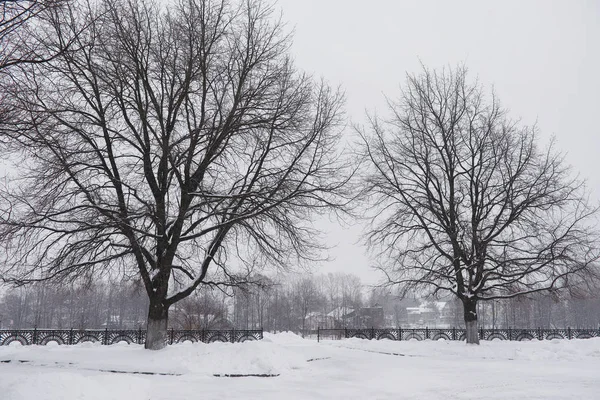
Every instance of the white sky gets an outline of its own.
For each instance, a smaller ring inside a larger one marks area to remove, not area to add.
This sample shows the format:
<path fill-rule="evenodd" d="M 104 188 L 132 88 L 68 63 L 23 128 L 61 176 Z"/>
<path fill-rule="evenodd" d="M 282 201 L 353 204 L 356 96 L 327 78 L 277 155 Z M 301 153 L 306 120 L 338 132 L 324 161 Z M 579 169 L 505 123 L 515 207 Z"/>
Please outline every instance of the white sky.
<path fill-rule="evenodd" d="M 494 87 L 503 105 L 511 110 L 511 115 L 528 124 L 537 123 L 544 141 L 554 136 L 557 141 L 557 148 L 567 154 L 567 161 L 587 181 L 596 200 L 600 195 L 600 1 L 479 1 L 321 0 L 278 0 L 277 5 L 283 12 L 283 18 L 295 32 L 292 52 L 298 68 L 323 77 L 333 85 L 341 84 L 347 95 L 347 113 L 353 122 L 361 122 L 366 110 L 386 113 L 384 96 L 397 97 L 406 72 L 419 72 L 421 60 L 426 66 L 437 68 L 465 63 L 473 78 L 477 77 L 485 85 Z M 381 278 L 371 270 L 363 248 L 356 244 L 360 227 L 343 228 L 333 224 L 324 224 L 328 226 L 327 241 L 338 246 L 330 252 L 334 260 L 318 268 L 314 272 L 342 271 L 357 274 L 370 284 Z"/>

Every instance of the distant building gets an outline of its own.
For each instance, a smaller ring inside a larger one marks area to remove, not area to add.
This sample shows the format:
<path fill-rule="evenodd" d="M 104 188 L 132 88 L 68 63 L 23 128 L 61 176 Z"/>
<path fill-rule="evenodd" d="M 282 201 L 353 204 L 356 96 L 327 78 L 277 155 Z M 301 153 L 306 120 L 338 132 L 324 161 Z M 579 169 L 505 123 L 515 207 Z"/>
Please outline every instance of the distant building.
<path fill-rule="evenodd" d="M 320 312 L 310 312 L 306 317 L 304 323 L 304 328 L 307 330 L 316 330 L 317 328 L 328 329 L 336 328 L 335 323 L 336 321 L 334 317 Z"/>
<path fill-rule="evenodd" d="M 377 328 L 381 328 L 386 326 L 383 309 L 383 307 L 377 304 L 372 307 L 364 307 L 356 309 L 345 307 L 339 307 L 326 314 L 319 312 L 312 312 L 307 315 L 304 322 L 304 328 L 307 330 L 315 330 L 318 328 L 324 329 L 343 328 L 368 328 L 372 327 Z"/>
<path fill-rule="evenodd" d="M 360 328 L 367 328 L 372 327 L 377 328 L 381 328 L 385 327 L 385 321 L 383 307 L 378 304 L 371 307 L 363 307 L 345 315 L 343 318 L 347 327 Z"/>
<path fill-rule="evenodd" d="M 343 317 L 349 314 L 354 312 L 354 308 L 344 307 L 338 307 L 333 310 L 327 314 L 329 316 L 333 318 L 338 321 L 343 319 Z"/>
<path fill-rule="evenodd" d="M 451 316 L 450 313 L 450 307 L 448 307 L 448 303 L 443 301 L 436 301 L 432 302 L 425 302 L 421 303 L 416 307 L 406 307 L 408 327 L 436 327 L 443 328 L 450 327 Z"/>

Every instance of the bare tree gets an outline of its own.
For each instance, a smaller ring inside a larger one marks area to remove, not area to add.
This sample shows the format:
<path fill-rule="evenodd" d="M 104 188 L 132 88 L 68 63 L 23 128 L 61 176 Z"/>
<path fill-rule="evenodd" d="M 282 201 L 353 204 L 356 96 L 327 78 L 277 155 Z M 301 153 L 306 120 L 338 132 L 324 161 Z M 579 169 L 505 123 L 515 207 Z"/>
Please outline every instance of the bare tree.
<path fill-rule="evenodd" d="M 176 327 L 176 329 L 227 329 L 231 327 L 227 324 L 227 308 L 223 300 L 226 296 L 221 291 L 217 290 L 211 291 L 206 290 L 201 293 L 195 293 L 178 303 L 173 308 L 170 318 L 172 322 L 171 325 Z"/>
<path fill-rule="evenodd" d="M 268 6 L 257 0 L 239 2 L 184 0 L 168 8 L 142 0 L 107 0 L 78 4 L 56 10 L 49 20 L 50 35 L 43 45 L 60 55 L 45 64 L 22 64 L 14 75 L 11 96 L 19 121 L 1 128 L 10 138 L 11 158 L 22 157 L 17 171 L 1 195 L 5 204 L 0 215 L 2 254 L 7 279 L 17 282 L 95 276 L 108 269 L 141 278 L 149 299 L 146 348 L 159 349 L 165 345 L 169 307 L 193 293 L 200 285 L 237 285 L 241 269 L 259 265 L 283 266 L 317 258 L 321 247 L 310 221 L 314 214 L 339 207 L 343 202 L 342 190 L 347 179 L 338 144 L 343 95 L 295 70 L 287 54 L 290 40 Z"/>
<path fill-rule="evenodd" d="M 515 297 L 523 294 L 558 289 L 569 285 L 571 275 L 583 273 L 598 256 L 594 243 L 593 219 L 595 210 L 587 204 L 582 182 L 570 176 L 562 158 L 552 147 L 542 151 L 537 144 L 535 127 L 527 127 L 509 119 L 493 94 L 486 98 L 480 85 L 468 83 L 465 68 L 438 72 L 425 69 L 421 75 L 409 75 L 399 101 L 389 103 L 392 116 L 389 122 L 373 117 L 367 129 L 358 129 L 363 139 L 370 168 L 364 178 L 364 193 L 370 207 L 375 204 L 368 242 L 381 258 L 382 269 L 392 283 L 401 285 L 408 290 L 429 290 L 434 293 L 451 292 L 463 302 L 468 343 L 478 343 L 476 304 L 481 301 Z"/>
<path fill-rule="evenodd" d="M 11 66 L 24 62 L 39 61 L 37 52 L 31 52 L 23 51 L 25 48 L 24 44 L 29 33 L 24 31 L 32 21 L 45 12 L 60 5 L 65 0 L 0 0 L 0 71 Z"/>
<path fill-rule="evenodd" d="M 35 22 L 47 12 L 64 4 L 68 0 L 0 0 L 0 81 L 5 81 L 2 86 L 6 86 L 10 82 L 8 70 L 12 67 L 23 63 L 42 62 L 47 61 L 52 55 L 30 44 L 35 30 Z M 8 94 L 3 89 L 0 93 L 0 124 L 9 120 L 13 115 L 11 108 L 7 100 Z"/>
<path fill-rule="evenodd" d="M 315 280 L 310 276 L 308 277 L 303 277 L 297 280 L 292 284 L 293 298 L 293 303 L 297 310 L 296 315 L 299 318 L 302 335 L 304 337 L 306 330 L 306 320 L 310 312 L 316 311 L 319 298 L 319 293 L 316 286 Z"/>

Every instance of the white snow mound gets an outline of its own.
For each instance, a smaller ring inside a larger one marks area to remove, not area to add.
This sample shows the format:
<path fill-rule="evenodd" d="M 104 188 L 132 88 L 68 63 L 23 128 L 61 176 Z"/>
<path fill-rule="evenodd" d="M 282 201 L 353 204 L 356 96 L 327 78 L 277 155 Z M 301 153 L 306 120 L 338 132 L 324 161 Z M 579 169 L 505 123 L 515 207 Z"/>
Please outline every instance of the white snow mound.
<path fill-rule="evenodd" d="M 18 365 L 20 359 L 26 361 L 28 365 L 96 370 L 128 372 L 143 372 L 167 374 L 185 374 L 204 375 L 225 374 L 281 374 L 288 371 L 301 368 L 306 365 L 306 357 L 279 344 L 279 335 L 268 335 L 270 339 L 240 343 L 186 343 L 171 345 L 160 351 L 147 351 L 140 345 L 112 345 L 108 346 L 87 343 L 70 346 L 12 346 L 0 347 L 0 361 L 11 361 Z M 291 340 L 289 336 L 283 342 Z"/>
<path fill-rule="evenodd" d="M 263 333 L 263 341 L 270 342 L 283 345 L 296 344 L 306 344 L 306 341 L 300 336 L 292 332 L 287 331 L 274 334 L 266 332 Z"/>

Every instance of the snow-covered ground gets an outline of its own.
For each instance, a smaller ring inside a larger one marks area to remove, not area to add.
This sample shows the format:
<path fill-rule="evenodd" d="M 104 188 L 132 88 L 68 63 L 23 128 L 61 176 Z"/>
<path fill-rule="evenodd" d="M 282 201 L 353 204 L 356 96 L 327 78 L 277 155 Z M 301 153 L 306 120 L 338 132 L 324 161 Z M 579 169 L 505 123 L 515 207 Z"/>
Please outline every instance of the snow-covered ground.
<path fill-rule="evenodd" d="M 484 342 L 479 346 L 467 346 L 463 342 L 429 341 L 416 342 L 372 341 L 356 339 L 317 342 L 300 338 L 294 334 L 285 333 L 274 335 L 265 334 L 263 341 L 241 343 L 179 344 L 157 352 L 144 351 L 141 346 L 121 344 L 110 346 L 86 343 L 74 346 L 9 346 L 0 348 L 0 400 L 63 399 L 124 399 L 128 400 L 169 399 L 394 399 L 600 399 L 600 339 L 517 342 Z M 218 377 L 229 374 L 269 374 L 277 377 Z"/>

